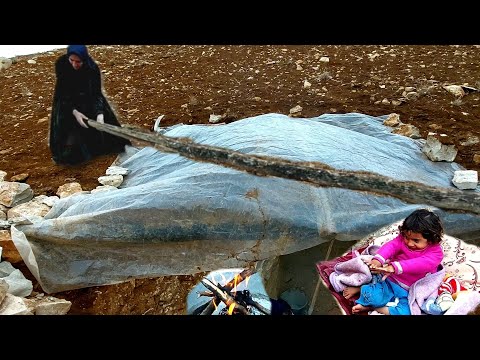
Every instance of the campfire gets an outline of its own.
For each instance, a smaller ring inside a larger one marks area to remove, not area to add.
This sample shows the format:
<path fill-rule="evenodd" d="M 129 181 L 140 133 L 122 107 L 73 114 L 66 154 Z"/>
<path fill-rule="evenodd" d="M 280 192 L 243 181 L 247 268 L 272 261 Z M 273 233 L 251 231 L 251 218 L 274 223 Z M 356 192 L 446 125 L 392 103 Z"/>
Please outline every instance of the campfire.
<path fill-rule="evenodd" d="M 271 299 L 260 294 L 252 294 L 247 288 L 250 277 L 255 273 L 255 269 L 246 269 L 237 274 L 229 282 L 223 275 L 219 282 L 216 278 L 209 279 L 208 277 L 204 277 L 201 282 L 207 290 L 198 292 L 198 296 L 211 297 L 210 301 L 196 309 L 194 314 L 201 315 L 211 315 L 216 312 L 220 315 L 286 315 L 292 314 L 290 306 L 284 301 Z M 241 282 L 245 290 L 237 290 Z"/>

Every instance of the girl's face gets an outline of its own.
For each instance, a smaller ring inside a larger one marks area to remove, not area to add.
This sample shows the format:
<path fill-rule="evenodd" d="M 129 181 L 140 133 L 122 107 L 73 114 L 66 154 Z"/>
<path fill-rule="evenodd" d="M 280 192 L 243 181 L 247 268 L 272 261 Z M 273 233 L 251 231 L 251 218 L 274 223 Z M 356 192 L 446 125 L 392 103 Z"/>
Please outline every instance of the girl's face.
<path fill-rule="evenodd" d="M 75 70 L 79 70 L 82 67 L 83 63 L 83 62 L 80 57 L 74 54 L 71 54 L 69 57 L 69 61 L 72 66 Z"/>
<path fill-rule="evenodd" d="M 404 243 L 410 250 L 415 251 L 421 250 L 425 249 L 428 245 L 428 240 L 423 237 L 421 233 L 412 232 L 411 230 L 403 232 Z"/>

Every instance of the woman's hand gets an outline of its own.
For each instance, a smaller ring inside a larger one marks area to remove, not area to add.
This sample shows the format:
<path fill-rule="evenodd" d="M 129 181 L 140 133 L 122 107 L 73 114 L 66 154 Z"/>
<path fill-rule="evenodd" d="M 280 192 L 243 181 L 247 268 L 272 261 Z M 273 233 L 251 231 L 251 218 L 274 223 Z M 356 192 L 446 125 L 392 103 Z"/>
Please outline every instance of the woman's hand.
<path fill-rule="evenodd" d="M 77 121 L 80 125 L 81 126 L 85 128 L 89 128 L 88 127 L 83 120 L 88 120 L 88 117 L 84 115 L 84 114 L 80 112 L 75 109 L 74 108 L 73 112 L 72 112 Z"/>

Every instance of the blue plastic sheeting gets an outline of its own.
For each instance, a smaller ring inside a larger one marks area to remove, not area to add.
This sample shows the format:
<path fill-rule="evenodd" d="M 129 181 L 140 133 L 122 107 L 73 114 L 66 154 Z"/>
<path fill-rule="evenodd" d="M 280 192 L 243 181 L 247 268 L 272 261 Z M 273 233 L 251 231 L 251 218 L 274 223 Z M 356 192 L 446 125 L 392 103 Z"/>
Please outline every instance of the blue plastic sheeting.
<path fill-rule="evenodd" d="M 397 199 L 337 188 L 322 188 L 291 180 L 271 177 L 260 177 L 217 165 L 189 160 L 176 154 L 162 153 L 150 147 L 141 149 L 129 148 L 119 165 L 130 170 L 119 190 L 91 194 L 79 194 L 60 200 L 41 222 L 12 227 L 12 237 L 27 265 L 46 293 L 90 286 L 109 284 L 129 279 L 179 274 L 188 274 L 225 268 L 243 268 L 255 261 L 303 250 L 333 239 L 344 241 L 357 240 L 382 227 L 405 217 L 415 209 L 428 206 L 403 203 Z M 353 113 L 340 115 L 327 114 L 309 119 L 292 118 L 278 114 L 267 114 L 217 126 L 183 125 L 170 128 L 163 134 L 173 137 L 188 137 L 198 143 L 227 148 L 246 153 L 272 156 L 297 161 L 318 161 L 339 169 L 369 171 L 401 180 L 417 181 L 430 185 L 451 188 L 454 171 L 463 169 L 457 163 L 431 162 L 421 151 L 421 141 L 390 133 L 391 129 L 382 124 L 384 118 Z M 448 234 L 461 238 L 480 233 L 480 216 L 446 212 L 430 207 L 442 217 Z"/>

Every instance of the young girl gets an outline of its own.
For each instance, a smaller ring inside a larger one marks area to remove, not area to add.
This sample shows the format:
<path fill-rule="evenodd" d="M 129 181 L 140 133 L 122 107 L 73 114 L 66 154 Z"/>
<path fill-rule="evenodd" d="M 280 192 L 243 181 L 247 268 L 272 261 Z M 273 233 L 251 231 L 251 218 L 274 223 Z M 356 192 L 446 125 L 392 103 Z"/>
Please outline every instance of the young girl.
<path fill-rule="evenodd" d="M 347 300 L 360 292 L 360 296 L 351 310 L 353 314 L 369 310 L 375 310 L 379 313 L 387 315 L 411 315 L 408 303 L 408 291 L 411 285 L 428 274 L 437 272 L 444 255 L 440 243 L 444 232 L 442 223 L 437 215 L 427 209 L 421 209 L 415 211 L 408 216 L 399 227 L 400 235 L 383 245 L 368 264 L 373 274 L 376 274 L 373 281 L 360 287 L 348 287 L 344 289 L 343 295 Z"/>

